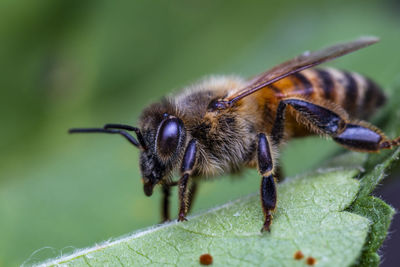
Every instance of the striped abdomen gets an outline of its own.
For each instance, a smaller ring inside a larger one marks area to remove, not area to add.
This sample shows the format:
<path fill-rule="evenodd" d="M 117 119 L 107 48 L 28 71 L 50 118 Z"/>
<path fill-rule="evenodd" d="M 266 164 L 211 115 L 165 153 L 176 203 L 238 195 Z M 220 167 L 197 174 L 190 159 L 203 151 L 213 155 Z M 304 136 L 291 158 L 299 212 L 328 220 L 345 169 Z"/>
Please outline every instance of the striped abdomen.
<path fill-rule="evenodd" d="M 385 96 L 381 89 L 371 80 L 357 73 L 328 68 L 326 69 L 308 69 L 292 75 L 272 85 L 271 88 L 276 92 L 276 96 L 303 96 L 317 104 L 321 99 L 330 101 L 337 104 L 346 110 L 352 118 L 364 119 L 372 115 L 374 111 L 385 103 Z"/>

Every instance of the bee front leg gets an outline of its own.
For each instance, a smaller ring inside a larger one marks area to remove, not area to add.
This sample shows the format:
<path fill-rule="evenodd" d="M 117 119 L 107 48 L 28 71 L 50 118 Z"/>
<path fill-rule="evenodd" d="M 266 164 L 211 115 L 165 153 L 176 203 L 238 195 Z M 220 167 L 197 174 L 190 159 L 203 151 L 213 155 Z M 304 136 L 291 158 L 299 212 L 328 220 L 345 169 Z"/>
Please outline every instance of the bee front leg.
<path fill-rule="evenodd" d="M 193 181 L 190 187 L 189 197 L 188 208 L 188 212 L 190 212 L 193 206 L 193 202 L 197 192 L 198 186 L 197 182 Z"/>
<path fill-rule="evenodd" d="M 181 167 L 181 173 L 182 175 L 179 181 L 179 206 L 178 221 L 184 221 L 188 220 L 185 217 L 188 211 L 188 207 L 189 207 L 191 203 L 190 192 L 188 192 L 188 186 L 190 176 L 193 169 L 196 161 L 196 157 L 197 149 L 195 140 L 191 140 L 186 148 Z"/>
<path fill-rule="evenodd" d="M 270 231 L 270 226 L 272 222 L 272 213 L 276 208 L 277 198 L 276 179 L 274 175 L 274 168 L 273 159 L 271 155 L 271 148 L 268 139 L 265 134 L 261 133 L 258 136 L 258 148 L 257 152 L 258 160 L 258 165 L 259 171 L 262 177 L 261 188 L 260 197 L 261 195 L 261 202 L 265 218 L 263 227 L 260 231 Z"/>
<path fill-rule="evenodd" d="M 162 188 L 163 197 L 162 200 L 162 211 L 161 209 L 162 215 L 161 213 L 162 218 L 162 222 L 165 222 L 170 220 L 170 200 L 169 202 L 170 194 L 170 186 L 168 185 L 163 185 Z"/>

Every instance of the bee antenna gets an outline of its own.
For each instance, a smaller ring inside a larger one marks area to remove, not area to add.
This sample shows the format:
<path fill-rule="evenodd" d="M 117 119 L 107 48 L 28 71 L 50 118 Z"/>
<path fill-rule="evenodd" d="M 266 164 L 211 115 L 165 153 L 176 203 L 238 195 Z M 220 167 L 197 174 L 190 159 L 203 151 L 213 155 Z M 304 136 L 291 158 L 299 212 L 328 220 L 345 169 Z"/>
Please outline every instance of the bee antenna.
<path fill-rule="evenodd" d="M 139 143 L 144 150 L 147 150 L 147 147 L 141 132 L 139 128 L 127 125 L 121 124 L 106 124 L 105 126 L 104 124 L 104 129 L 121 129 L 129 131 L 133 131 L 136 133 Z"/>
<path fill-rule="evenodd" d="M 116 134 L 120 134 L 132 144 L 136 147 L 141 148 L 145 150 L 147 149 L 142 135 L 139 128 L 134 127 L 126 125 L 118 124 L 107 124 L 102 128 L 77 128 L 69 129 L 68 133 L 101 133 Z M 134 131 L 138 137 L 138 141 L 132 136 L 128 133 L 125 131 Z"/>

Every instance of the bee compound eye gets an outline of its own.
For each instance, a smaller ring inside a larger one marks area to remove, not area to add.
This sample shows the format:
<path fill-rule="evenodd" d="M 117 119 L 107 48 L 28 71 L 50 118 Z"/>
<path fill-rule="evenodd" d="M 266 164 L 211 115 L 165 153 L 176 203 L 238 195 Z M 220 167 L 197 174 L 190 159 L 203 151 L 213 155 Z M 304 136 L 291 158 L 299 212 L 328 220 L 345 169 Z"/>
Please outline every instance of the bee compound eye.
<path fill-rule="evenodd" d="M 157 140 L 157 151 L 163 156 L 169 156 L 173 154 L 176 150 L 179 144 L 180 137 L 182 125 L 182 123 L 179 119 L 175 118 L 170 118 L 163 121 L 158 131 Z"/>

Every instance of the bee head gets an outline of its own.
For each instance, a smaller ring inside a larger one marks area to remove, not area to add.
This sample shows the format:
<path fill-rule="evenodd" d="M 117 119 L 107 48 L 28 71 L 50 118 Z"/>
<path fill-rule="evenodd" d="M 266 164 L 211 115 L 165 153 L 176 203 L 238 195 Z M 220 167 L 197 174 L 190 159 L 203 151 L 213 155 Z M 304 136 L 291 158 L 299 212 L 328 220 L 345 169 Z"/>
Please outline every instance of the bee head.
<path fill-rule="evenodd" d="M 174 169 L 178 166 L 179 160 L 182 156 L 184 148 L 186 133 L 183 121 L 174 115 L 172 106 L 168 101 L 164 100 L 162 102 L 152 105 L 143 111 L 140 121 L 140 128 L 121 124 L 107 124 L 102 128 L 74 128 L 69 130 L 69 133 L 98 133 L 117 134 L 122 136 L 130 142 L 131 144 L 140 149 L 140 166 L 144 187 L 144 191 L 147 196 L 151 196 L 153 191 L 154 186 L 160 183 L 168 183 Z M 129 132 L 135 132 L 137 139 L 133 137 Z"/>
<path fill-rule="evenodd" d="M 144 191 L 147 196 L 151 196 L 153 191 L 154 186 L 160 183 L 168 183 L 174 169 L 178 166 L 179 160 L 183 153 L 186 134 L 185 127 L 183 121 L 171 112 L 167 104 L 163 103 L 153 105 L 144 111 L 140 119 L 141 131 L 143 135 L 144 142 L 146 143 L 146 149 L 141 149 L 140 160 L 140 167 L 143 179 Z"/>

